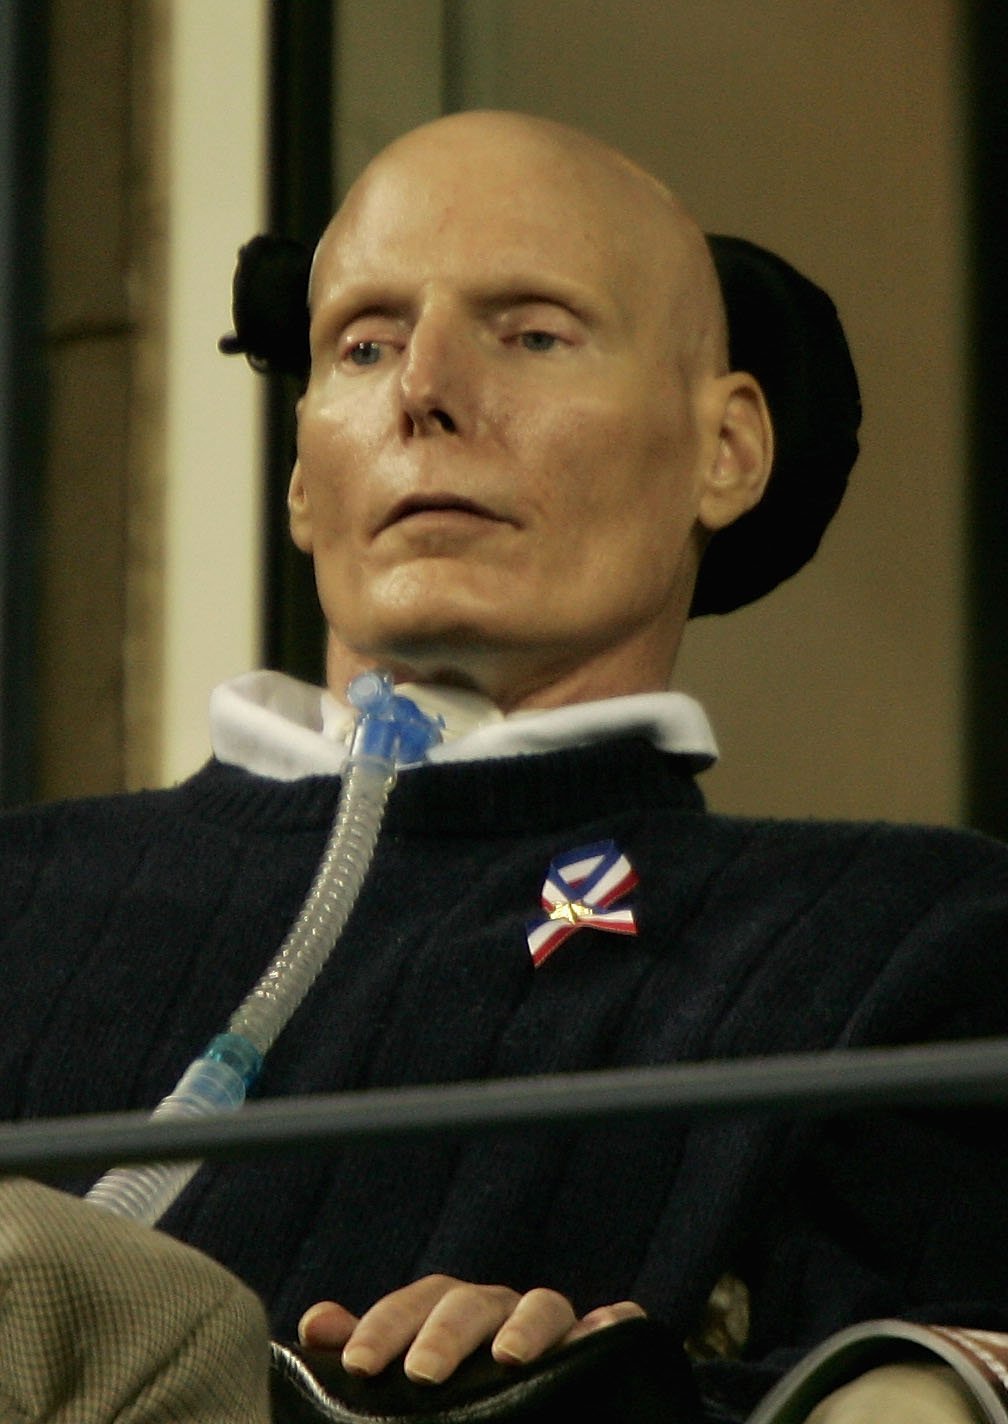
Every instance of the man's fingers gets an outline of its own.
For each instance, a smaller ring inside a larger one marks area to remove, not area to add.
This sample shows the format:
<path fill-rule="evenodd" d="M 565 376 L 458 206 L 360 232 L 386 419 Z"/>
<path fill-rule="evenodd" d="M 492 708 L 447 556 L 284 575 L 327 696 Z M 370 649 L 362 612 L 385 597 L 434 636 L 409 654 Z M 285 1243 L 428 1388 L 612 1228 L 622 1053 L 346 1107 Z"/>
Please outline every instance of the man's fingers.
<path fill-rule="evenodd" d="M 433 1274 L 391 1293 L 381 1299 L 364 1314 L 343 1350 L 342 1363 L 350 1372 L 368 1375 L 378 1373 L 397 1356 L 413 1344 L 441 1300 L 455 1290 L 486 1291 L 488 1287 L 464 1287 L 455 1278 Z M 444 1372 L 449 1374 L 457 1359 Z"/>
<path fill-rule="evenodd" d="M 571 1303 L 559 1293 L 543 1288 L 533 1290 L 522 1296 L 493 1339 L 492 1351 L 494 1358 L 503 1363 L 525 1363 L 534 1359 L 567 1337 L 575 1325 L 576 1317 Z"/>
<path fill-rule="evenodd" d="M 319 1302 L 306 1312 L 298 1327 L 303 1344 L 341 1348 L 343 1366 L 350 1372 L 367 1375 L 377 1374 L 404 1352 L 404 1370 L 409 1378 L 426 1383 L 442 1382 L 483 1342 L 491 1340 L 493 1357 L 502 1363 L 527 1364 L 555 1346 L 567 1343 L 622 1320 L 646 1315 L 635 1302 L 625 1301 L 593 1310 L 578 1321 L 571 1303 L 558 1292 L 543 1288 L 521 1294 L 507 1287 L 469 1284 L 448 1276 L 434 1274 L 383 1297 L 359 1319 L 334 1302 Z"/>
<path fill-rule="evenodd" d="M 405 1358 L 404 1369 L 409 1378 L 428 1383 L 441 1382 L 484 1341 L 492 1337 L 520 1301 L 518 1293 L 505 1287 L 473 1285 L 458 1283 L 438 1301 L 419 1331 Z"/>
<path fill-rule="evenodd" d="M 614 1304 L 594 1309 L 576 1322 L 564 1338 L 563 1344 L 570 1343 L 577 1339 L 623 1320 L 634 1318 L 646 1318 L 646 1311 L 634 1301 L 623 1301 Z"/>
<path fill-rule="evenodd" d="M 343 1348 L 358 1323 L 358 1318 L 337 1303 L 330 1301 L 322 1301 L 314 1304 L 302 1315 L 298 1325 L 298 1338 L 303 1345 L 330 1348 Z"/>

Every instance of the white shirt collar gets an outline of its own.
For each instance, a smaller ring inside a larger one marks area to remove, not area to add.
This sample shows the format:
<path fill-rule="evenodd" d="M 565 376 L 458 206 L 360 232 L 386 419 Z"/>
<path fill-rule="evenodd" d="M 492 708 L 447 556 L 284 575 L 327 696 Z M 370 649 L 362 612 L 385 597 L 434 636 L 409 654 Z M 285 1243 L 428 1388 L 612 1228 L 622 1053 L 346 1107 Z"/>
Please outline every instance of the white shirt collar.
<path fill-rule="evenodd" d="M 396 689 L 416 702 L 424 712 L 445 718 L 444 741 L 430 751 L 430 762 L 462 761 L 540 753 L 620 736 L 643 735 L 661 750 L 689 757 L 694 771 L 705 769 L 718 757 L 713 733 L 702 707 L 693 698 L 678 692 L 647 693 L 571 705 L 547 711 L 527 711 L 505 715 L 480 695 L 449 688 L 404 684 Z M 273 671 L 257 671 L 217 686 L 210 700 L 211 745 L 218 760 L 278 780 L 292 780 L 309 775 L 338 774 L 344 765 L 353 713 L 327 691 Z"/>

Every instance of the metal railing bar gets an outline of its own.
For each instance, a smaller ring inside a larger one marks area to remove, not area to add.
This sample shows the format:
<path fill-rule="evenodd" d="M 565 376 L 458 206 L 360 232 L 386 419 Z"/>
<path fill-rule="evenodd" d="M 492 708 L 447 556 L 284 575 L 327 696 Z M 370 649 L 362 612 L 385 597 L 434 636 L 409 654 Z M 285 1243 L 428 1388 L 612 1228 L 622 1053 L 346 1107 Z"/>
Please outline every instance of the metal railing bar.
<path fill-rule="evenodd" d="M 613 1119 L 689 1119 L 722 1115 L 780 1115 L 793 1117 L 896 1108 L 928 1108 L 1008 1103 L 1008 1039 L 989 1039 L 906 1048 L 868 1049 L 731 1060 L 285 1098 L 249 1103 L 239 1115 L 154 1122 L 143 1111 L 47 1119 L 0 1125 L 0 1173 L 50 1177 L 146 1160 L 234 1159 L 280 1153 L 329 1152 L 348 1142 L 590 1124 Z"/>

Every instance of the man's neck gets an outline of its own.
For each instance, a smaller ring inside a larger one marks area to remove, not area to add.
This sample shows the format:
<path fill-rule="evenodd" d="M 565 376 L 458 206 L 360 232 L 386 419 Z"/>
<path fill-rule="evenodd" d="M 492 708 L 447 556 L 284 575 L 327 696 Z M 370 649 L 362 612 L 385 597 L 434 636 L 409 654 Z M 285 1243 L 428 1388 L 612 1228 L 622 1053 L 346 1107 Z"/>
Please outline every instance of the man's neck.
<path fill-rule="evenodd" d="M 327 684 L 334 698 L 344 700 L 346 687 L 356 674 L 379 667 L 393 675 L 396 684 L 413 683 L 457 689 L 488 700 L 502 713 L 548 711 L 567 706 L 635 694 L 666 691 L 669 686 L 678 640 L 670 643 L 665 635 L 651 647 L 632 642 L 607 647 L 574 663 L 560 648 L 532 659 L 526 649 L 511 654 L 506 650 L 434 650 L 408 658 L 371 658 L 357 654 L 330 637 L 327 650 Z"/>

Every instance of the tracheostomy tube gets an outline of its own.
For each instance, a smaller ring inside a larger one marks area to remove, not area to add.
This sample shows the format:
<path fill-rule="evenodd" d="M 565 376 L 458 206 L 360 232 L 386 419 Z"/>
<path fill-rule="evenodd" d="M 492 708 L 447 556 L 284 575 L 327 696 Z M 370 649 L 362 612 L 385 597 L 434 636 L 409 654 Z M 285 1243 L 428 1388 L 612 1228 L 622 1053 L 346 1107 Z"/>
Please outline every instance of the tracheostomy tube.
<path fill-rule="evenodd" d="M 188 1067 L 171 1093 L 155 1109 L 152 1118 L 197 1117 L 238 1110 L 259 1076 L 265 1056 L 316 980 L 345 926 L 370 865 L 388 797 L 399 767 L 418 764 L 440 737 L 439 725 L 407 698 L 396 693 L 389 675 L 370 671 L 352 679 L 346 697 L 358 712 L 333 826 L 307 896 L 287 936 L 258 982 L 232 1015 L 227 1026 Z M 151 1225 L 158 1221 L 199 1169 L 199 1161 L 111 1168 L 91 1189 L 85 1199 L 114 1213 Z"/>

